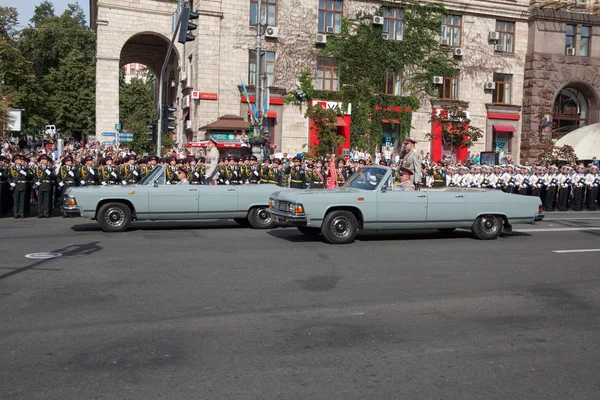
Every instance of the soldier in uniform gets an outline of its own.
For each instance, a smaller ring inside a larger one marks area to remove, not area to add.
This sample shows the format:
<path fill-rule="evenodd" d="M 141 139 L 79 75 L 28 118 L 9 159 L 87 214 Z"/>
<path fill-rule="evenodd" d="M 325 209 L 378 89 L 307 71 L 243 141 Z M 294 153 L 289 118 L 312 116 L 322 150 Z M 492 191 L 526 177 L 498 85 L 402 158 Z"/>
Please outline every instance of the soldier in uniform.
<path fill-rule="evenodd" d="M 310 189 L 321 189 L 325 188 L 325 184 L 327 179 L 327 175 L 325 170 L 323 168 L 323 163 L 321 159 L 317 159 L 315 164 L 316 164 L 312 171 L 312 175 L 310 178 Z"/>
<path fill-rule="evenodd" d="M 544 207 L 545 211 L 554 211 L 554 203 L 556 199 L 557 188 L 558 180 L 558 168 L 555 166 L 551 166 L 546 177 L 546 193 L 544 201 Z"/>
<path fill-rule="evenodd" d="M 438 162 L 440 163 L 435 164 L 431 173 L 433 178 L 432 188 L 433 187 L 442 187 L 446 186 L 446 173 L 444 169 L 444 165 L 442 162 Z"/>
<path fill-rule="evenodd" d="M 125 158 L 124 163 L 121 169 L 120 179 L 123 185 L 128 185 L 137 184 L 140 178 L 140 174 L 136 165 L 135 166 L 136 159 L 136 155 L 130 155 Z"/>
<path fill-rule="evenodd" d="M 99 183 L 104 186 L 108 185 L 112 185 L 119 184 L 119 176 L 117 172 L 117 169 L 113 167 L 112 163 L 113 163 L 112 157 L 108 156 L 101 160 L 102 165 L 99 167 L 98 172 Z"/>
<path fill-rule="evenodd" d="M 180 166 L 178 169 L 178 180 L 176 184 L 177 185 L 186 185 L 190 184 L 190 183 L 187 178 L 188 174 L 188 170 L 185 166 Z"/>
<path fill-rule="evenodd" d="M 51 214 L 53 201 L 54 183 L 57 177 L 53 170 L 49 165 L 50 159 L 45 153 L 38 158 L 38 165 L 35 169 L 34 177 L 35 179 L 35 185 L 38 191 L 38 218 L 50 218 Z"/>
<path fill-rule="evenodd" d="M 586 188 L 586 206 L 589 211 L 596 211 L 596 199 L 598 195 L 598 188 L 599 182 L 598 171 L 598 167 L 592 163 L 590 166 L 589 172 L 586 176 L 585 182 Z"/>
<path fill-rule="evenodd" d="M 281 160 L 277 158 L 275 158 L 272 164 L 269 169 L 268 174 L 268 183 L 274 184 L 280 186 L 282 186 L 282 177 L 283 173 L 281 165 Z"/>
<path fill-rule="evenodd" d="M 414 182 L 418 185 L 422 182 L 422 173 L 421 166 L 422 162 L 420 154 L 415 148 L 416 141 L 408 137 L 405 141 L 405 147 L 406 153 L 404 158 L 401 162 L 401 166 L 408 169 L 412 171 L 413 173 Z"/>
<path fill-rule="evenodd" d="M 271 161 L 269 158 L 265 158 L 261 167 L 260 168 L 259 172 L 260 176 L 260 182 L 258 183 L 270 183 L 269 174 L 272 169 Z"/>
<path fill-rule="evenodd" d="M 249 171 L 250 175 L 249 182 L 251 184 L 256 184 L 258 183 L 260 178 L 260 174 L 259 169 L 257 163 L 257 157 L 253 155 L 249 156 Z"/>
<path fill-rule="evenodd" d="M 73 157 L 69 155 L 63 158 L 62 164 L 59 170 L 58 176 L 60 191 L 60 195 L 59 204 L 62 204 L 62 200 L 64 195 L 65 190 L 69 187 L 76 186 L 76 170 L 73 165 Z"/>
<path fill-rule="evenodd" d="M 201 180 L 204 176 L 200 173 L 199 166 L 195 157 L 190 155 L 189 160 L 189 165 L 187 177 L 189 184 L 194 185 L 199 185 L 201 184 Z"/>
<path fill-rule="evenodd" d="M 290 183 L 289 187 L 292 188 L 305 189 L 305 173 L 304 169 L 300 166 L 301 159 L 297 156 L 293 158 L 293 165 L 288 166 L 285 171 L 285 174 L 290 176 Z"/>
<path fill-rule="evenodd" d="M 23 156 L 17 154 L 13 159 L 15 166 L 9 168 L 9 180 L 13 193 L 13 215 L 15 219 L 27 217 L 26 210 L 26 202 L 30 200 L 27 197 L 28 186 L 31 182 L 33 178 L 33 173 L 26 165 Z"/>
<path fill-rule="evenodd" d="M 86 156 L 83 160 L 84 165 L 80 166 L 77 171 L 76 178 L 79 182 L 80 186 L 91 186 L 98 185 L 98 177 L 95 169 L 92 164 L 93 164 L 93 156 Z"/>
<path fill-rule="evenodd" d="M 165 168 L 166 178 L 166 184 L 176 184 L 179 180 L 178 176 L 179 170 L 178 165 L 177 167 L 178 162 L 177 158 L 174 156 L 172 156 L 168 158 L 168 163 L 169 165 Z"/>
<path fill-rule="evenodd" d="M 346 182 L 349 177 L 349 175 L 348 171 L 345 167 L 345 160 L 342 158 L 338 158 L 337 163 L 336 177 L 338 186 L 342 186 Z"/>
<path fill-rule="evenodd" d="M 216 185 L 217 183 L 218 175 L 217 166 L 220 165 L 219 160 L 219 152 L 217 148 L 217 143 L 212 137 L 208 145 L 209 150 L 205 157 L 206 163 L 206 174 L 205 176 L 207 185 Z"/>
<path fill-rule="evenodd" d="M 399 167 L 395 172 L 395 178 L 396 180 L 393 185 L 393 190 L 410 191 L 415 191 L 415 186 L 411 178 L 413 173 L 410 169 L 403 167 Z"/>
<path fill-rule="evenodd" d="M 12 194 L 10 191 L 9 178 L 9 174 L 8 159 L 4 156 L 0 156 L 0 216 L 4 215 L 7 212 L 12 208 Z"/>
<path fill-rule="evenodd" d="M 147 163 L 139 169 L 140 176 L 140 180 L 144 178 L 152 172 L 154 171 L 158 162 L 158 157 L 155 155 L 150 155 L 147 159 Z"/>

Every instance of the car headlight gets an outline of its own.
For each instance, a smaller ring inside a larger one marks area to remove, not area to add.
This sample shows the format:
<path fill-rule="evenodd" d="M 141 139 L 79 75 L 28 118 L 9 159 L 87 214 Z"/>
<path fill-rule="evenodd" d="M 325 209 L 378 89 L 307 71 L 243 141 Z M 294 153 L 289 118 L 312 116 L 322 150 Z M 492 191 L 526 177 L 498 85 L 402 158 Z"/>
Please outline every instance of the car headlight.
<path fill-rule="evenodd" d="M 290 203 L 289 208 L 289 212 L 299 214 L 303 214 L 304 212 L 303 205 L 299 203 Z"/>

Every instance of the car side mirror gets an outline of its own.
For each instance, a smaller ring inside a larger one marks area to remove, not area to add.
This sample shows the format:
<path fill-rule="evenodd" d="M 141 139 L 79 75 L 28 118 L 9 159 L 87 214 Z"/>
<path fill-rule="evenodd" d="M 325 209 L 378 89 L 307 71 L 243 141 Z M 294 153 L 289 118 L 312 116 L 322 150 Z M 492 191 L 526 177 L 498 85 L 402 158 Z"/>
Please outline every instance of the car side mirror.
<path fill-rule="evenodd" d="M 153 187 L 159 187 L 159 185 L 158 180 L 154 180 L 153 183 Z"/>

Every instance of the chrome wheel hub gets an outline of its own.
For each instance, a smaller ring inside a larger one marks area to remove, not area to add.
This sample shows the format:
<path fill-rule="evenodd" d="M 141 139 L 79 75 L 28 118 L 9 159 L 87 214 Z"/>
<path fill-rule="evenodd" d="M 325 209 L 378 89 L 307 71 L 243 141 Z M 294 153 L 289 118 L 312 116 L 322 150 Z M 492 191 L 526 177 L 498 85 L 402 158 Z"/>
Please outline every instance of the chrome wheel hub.
<path fill-rule="evenodd" d="M 345 217 L 336 217 L 332 222 L 331 226 L 331 230 L 334 236 L 338 238 L 344 238 L 348 237 L 351 233 L 351 222 Z"/>
<path fill-rule="evenodd" d="M 482 231 L 486 234 L 495 234 L 495 233 L 498 229 L 499 224 L 497 218 L 492 216 L 487 216 L 482 219 L 481 226 L 482 224 Z"/>
<path fill-rule="evenodd" d="M 105 214 L 104 220 L 106 224 L 112 227 L 119 227 L 124 223 L 125 217 L 125 213 L 119 208 L 113 207 L 108 210 Z"/>

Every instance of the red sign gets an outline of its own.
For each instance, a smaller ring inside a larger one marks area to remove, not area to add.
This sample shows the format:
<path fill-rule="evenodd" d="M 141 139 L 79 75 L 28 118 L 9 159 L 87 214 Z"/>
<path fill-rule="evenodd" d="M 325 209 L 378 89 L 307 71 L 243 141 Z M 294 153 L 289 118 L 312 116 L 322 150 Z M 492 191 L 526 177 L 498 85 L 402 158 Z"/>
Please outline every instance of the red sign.
<path fill-rule="evenodd" d="M 202 100 L 212 100 L 214 101 L 218 99 L 218 94 L 216 93 L 210 93 L 200 92 L 199 94 L 199 98 Z"/>

